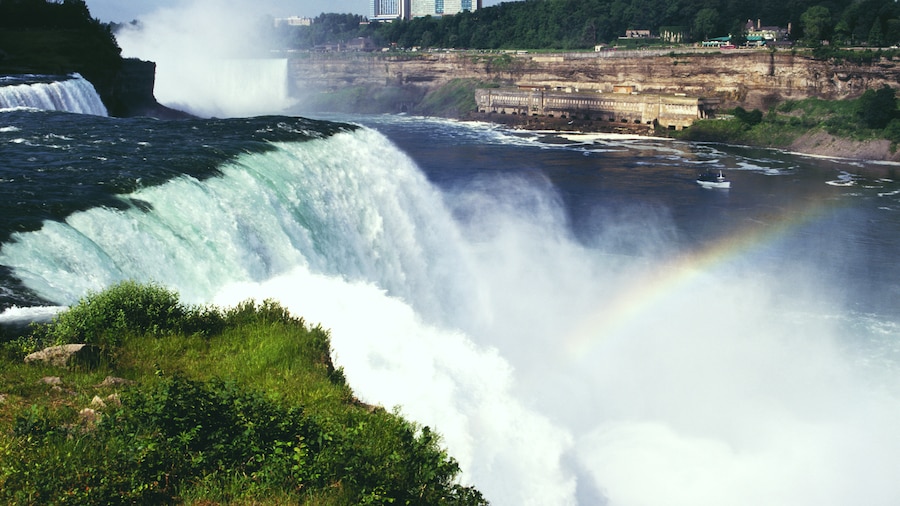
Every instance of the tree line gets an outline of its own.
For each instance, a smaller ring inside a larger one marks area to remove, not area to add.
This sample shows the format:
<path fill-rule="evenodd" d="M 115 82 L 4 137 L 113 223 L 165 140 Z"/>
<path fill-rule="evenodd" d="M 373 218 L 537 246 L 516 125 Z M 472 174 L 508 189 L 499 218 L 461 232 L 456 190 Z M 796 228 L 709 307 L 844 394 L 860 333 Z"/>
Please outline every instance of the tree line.
<path fill-rule="evenodd" d="M 790 27 L 790 40 L 815 47 L 825 42 L 840 46 L 885 46 L 900 43 L 900 4 L 892 0 L 816 0 L 742 2 L 735 0 L 524 0 L 502 4 L 452 16 L 419 18 L 391 22 L 366 24 L 363 16 L 347 14 L 321 14 L 309 27 L 280 27 L 279 33 L 281 45 L 299 49 L 311 49 L 324 44 L 343 42 L 359 37 L 370 37 L 378 47 L 432 47 L 478 49 L 551 49 L 566 50 L 589 49 L 596 45 L 615 41 L 630 29 L 644 29 L 658 35 L 662 30 L 683 33 L 685 42 L 730 35 L 740 38 L 749 20 L 767 26 Z"/>
<path fill-rule="evenodd" d="M 102 96 L 108 96 L 122 63 L 121 52 L 110 25 L 103 23 L 92 17 L 84 0 L 0 0 L 0 73 L 36 73 L 59 74 L 78 72 L 91 82 Z"/>

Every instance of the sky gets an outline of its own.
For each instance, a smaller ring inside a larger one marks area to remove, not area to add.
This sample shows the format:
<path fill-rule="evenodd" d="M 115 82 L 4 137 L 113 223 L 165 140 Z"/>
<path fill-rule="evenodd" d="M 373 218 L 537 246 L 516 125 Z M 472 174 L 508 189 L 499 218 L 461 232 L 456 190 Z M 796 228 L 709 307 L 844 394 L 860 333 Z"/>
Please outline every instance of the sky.
<path fill-rule="evenodd" d="M 350 13 L 364 15 L 368 13 L 369 0 L 228 0 L 226 5 L 237 4 L 251 4 L 258 7 L 261 15 L 270 15 L 274 17 L 286 17 L 290 16 L 313 17 L 325 12 Z M 129 22 L 161 9 L 175 7 L 186 0 L 85 0 L 93 17 L 103 22 Z M 500 4 L 501 0 L 484 0 L 483 7 Z"/>

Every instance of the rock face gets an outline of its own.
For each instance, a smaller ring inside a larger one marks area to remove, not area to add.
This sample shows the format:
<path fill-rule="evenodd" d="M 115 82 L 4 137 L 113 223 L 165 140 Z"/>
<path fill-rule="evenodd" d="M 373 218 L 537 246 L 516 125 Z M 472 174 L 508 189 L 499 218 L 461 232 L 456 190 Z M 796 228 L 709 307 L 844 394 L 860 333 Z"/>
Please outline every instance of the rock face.
<path fill-rule="evenodd" d="M 96 365 L 99 361 L 99 349 L 95 346 L 87 344 L 69 344 L 65 345 L 49 347 L 37 352 L 28 355 L 24 358 L 25 363 L 43 363 L 59 367 L 68 367 L 77 365 L 88 366 Z"/>
<path fill-rule="evenodd" d="M 747 109 L 766 109 L 782 100 L 815 97 L 826 99 L 854 98 L 869 88 L 879 88 L 883 85 L 896 86 L 900 80 L 900 62 L 883 59 L 867 64 L 816 60 L 809 56 L 790 51 L 746 50 L 705 51 L 682 53 L 632 51 L 593 53 L 563 53 L 552 55 L 509 54 L 499 55 L 483 55 L 468 53 L 432 53 L 393 55 L 320 54 L 292 58 L 290 67 L 293 89 L 302 91 L 299 95 L 338 91 L 347 87 L 417 89 L 426 93 L 439 88 L 454 79 L 474 79 L 506 85 L 546 86 L 555 89 L 613 92 L 616 87 L 628 86 L 638 93 L 677 94 L 720 99 L 723 108 L 741 106 Z M 385 102 L 382 112 L 398 112 L 399 104 Z M 404 104 L 410 112 L 415 112 L 415 104 Z"/>
<path fill-rule="evenodd" d="M 135 59 L 125 59 L 116 77 L 111 95 L 102 97 L 111 115 L 121 117 L 147 116 L 162 119 L 174 119 L 191 117 L 187 114 L 164 106 L 158 103 L 154 95 L 156 65 L 154 62 Z"/>

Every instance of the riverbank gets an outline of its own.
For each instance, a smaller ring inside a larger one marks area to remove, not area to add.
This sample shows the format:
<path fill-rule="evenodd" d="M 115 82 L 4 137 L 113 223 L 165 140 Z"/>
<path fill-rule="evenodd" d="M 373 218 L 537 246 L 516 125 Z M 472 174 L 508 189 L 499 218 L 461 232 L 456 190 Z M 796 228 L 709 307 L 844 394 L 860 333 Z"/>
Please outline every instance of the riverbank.
<path fill-rule="evenodd" d="M 732 143 L 791 150 L 815 156 L 830 156 L 861 160 L 900 162 L 893 140 L 877 140 L 879 134 L 860 127 L 852 105 L 867 91 L 897 85 L 900 63 L 892 53 L 875 53 L 870 59 L 818 58 L 810 51 L 748 51 L 656 54 L 570 53 L 536 54 L 484 54 L 472 52 L 437 52 L 401 54 L 311 54 L 289 58 L 291 89 L 302 90 L 299 106 L 313 112 L 382 113 L 403 113 L 485 121 L 526 129 L 663 135 L 688 140 Z M 573 119 L 476 113 L 473 92 L 476 88 L 523 86 L 609 93 L 624 85 L 636 92 L 718 98 L 720 114 L 727 114 L 737 107 L 762 111 L 763 128 L 745 124 L 722 127 L 725 123 L 700 121 L 683 132 L 658 131 L 647 125 Z M 770 118 L 770 111 L 781 109 L 786 104 L 794 105 Z M 699 125 L 711 122 L 712 128 Z"/>
<path fill-rule="evenodd" d="M 603 134 L 616 134 L 674 138 L 696 142 L 712 142 L 756 147 L 784 151 L 811 157 L 835 159 L 857 164 L 855 170 L 862 175 L 873 178 L 900 179 L 900 152 L 890 140 L 884 139 L 857 140 L 833 135 L 821 130 L 809 131 L 798 136 L 788 143 L 774 143 L 766 144 L 718 138 L 705 139 L 701 136 L 695 136 L 685 139 L 687 131 L 683 134 L 666 130 L 659 130 L 647 125 L 573 119 L 476 113 L 472 113 L 463 118 L 454 119 L 480 121 L 502 125 L 514 129 L 568 133 Z"/>
<path fill-rule="evenodd" d="M 821 131 L 806 134 L 797 139 L 785 149 L 795 152 L 815 156 L 855 160 L 888 162 L 897 163 L 900 168 L 900 150 L 890 141 L 886 139 L 876 139 L 864 141 L 857 141 L 850 139 L 838 137 Z M 892 166 L 885 166 L 885 172 L 895 172 L 898 170 Z"/>

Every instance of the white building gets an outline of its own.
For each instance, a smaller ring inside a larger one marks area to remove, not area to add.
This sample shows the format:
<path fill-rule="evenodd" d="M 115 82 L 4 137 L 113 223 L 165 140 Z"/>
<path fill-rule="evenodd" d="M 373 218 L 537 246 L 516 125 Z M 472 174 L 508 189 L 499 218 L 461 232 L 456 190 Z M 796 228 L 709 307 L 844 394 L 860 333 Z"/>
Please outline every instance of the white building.
<path fill-rule="evenodd" d="M 410 19 L 410 0 L 370 0 L 369 21 L 392 21 L 396 19 Z"/>
<path fill-rule="evenodd" d="M 466 11 L 473 11 L 482 8 L 482 0 L 410 0 L 410 13 L 411 17 L 433 16 L 454 15 Z"/>

